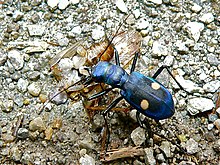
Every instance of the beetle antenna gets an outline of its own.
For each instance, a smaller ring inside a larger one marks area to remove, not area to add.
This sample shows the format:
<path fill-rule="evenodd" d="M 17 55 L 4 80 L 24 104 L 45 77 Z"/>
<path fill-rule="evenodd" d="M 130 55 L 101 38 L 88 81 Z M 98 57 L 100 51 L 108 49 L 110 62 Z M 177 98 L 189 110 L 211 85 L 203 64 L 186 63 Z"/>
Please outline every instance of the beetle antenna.
<path fill-rule="evenodd" d="M 68 92 L 67 90 L 79 83 L 84 81 L 84 82 L 89 81 L 86 79 L 90 78 L 90 76 L 88 77 L 82 78 L 82 79 L 67 87 L 64 87 L 58 92 L 54 95 L 47 101 L 46 101 L 42 107 L 41 106 L 39 113 L 38 111 L 38 115 L 40 115 L 44 109 L 48 104 L 50 102 L 56 97 L 63 92 L 69 93 Z M 87 84 L 83 83 L 82 84 L 86 86 L 86 85 Z"/>
<path fill-rule="evenodd" d="M 125 19 L 120 22 L 118 26 L 119 26 L 117 30 L 116 31 L 115 35 L 110 39 L 112 40 L 109 40 L 109 42 L 107 46 L 103 52 L 101 54 L 99 58 L 99 62 L 102 56 L 106 51 L 112 43 L 115 37 L 116 37 L 116 33 L 117 35 L 118 33 L 121 28 L 123 24 L 128 18 L 131 14 L 131 13 L 127 15 Z"/>

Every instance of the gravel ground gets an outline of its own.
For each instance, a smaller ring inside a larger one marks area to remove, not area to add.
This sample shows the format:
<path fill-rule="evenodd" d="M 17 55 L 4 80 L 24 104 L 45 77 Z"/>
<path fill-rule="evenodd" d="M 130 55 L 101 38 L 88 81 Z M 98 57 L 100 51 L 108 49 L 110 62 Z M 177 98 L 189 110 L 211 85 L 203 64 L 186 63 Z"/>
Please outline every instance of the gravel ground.
<path fill-rule="evenodd" d="M 105 35 L 109 37 L 116 32 L 120 23 L 128 14 L 132 13 L 123 24 L 120 31 L 127 31 L 131 29 L 139 32 L 142 36 L 142 44 L 140 48 L 141 57 L 138 61 L 137 70 L 146 75 L 152 75 L 163 64 L 168 65 L 179 82 L 187 91 L 180 90 L 165 70 L 158 78 L 159 81 L 170 89 L 174 99 L 176 111 L 173 117 L 160 121 L 160 126 L 150 119 L 151 128 L 158 133 L 179 144 L 186 150 L 188 154 L 181 152 L 179 148 L 163 138 L 155 135 L 151 138 L 147 135 L 147 131 L 139 126 L 135 118 L 135 110 L 126 113 L 122 112 L 111 112 L 109 120 L 111 135 L 109 149 L 117 149 L 124 155 L 133 151 L 137 156 L 121 159 L 117 159 L 106 164 L 133 164 L 137 165 L 148 164 L 220 164 L 220 96 L 219 92 L 220 84 L 220 2 L 216 0 L 160 0 L 128 1 L 119 0 L 113 1 L 74 0 L 70 1 L 64 0 L 50 0 L 46 1 L 40 0 L 29 1 L 25 0 L 6 0 L 0 2 L 0 91 L 0 164 L 84 164 L 102 164 L 100 158 L 102 131 L 104 124 L 103 117 L 98 113 L 90 120 L 83 106 L 81 98 L 74 102 L 69 99 L 62 98 L 60 103 L 65 102 L 64 104 L 57 105 L 50 102 L 40 115 L 38 113 L 51 92 L 58 89 L 59 85 L 50 70 L 49 61 L 62 50 L 78 41 L 83 41 L 87 44 L 93 44 L 103 39 Z M 71 76 L 75 80 L 79 78 L 76 74 Z M 63 67 L 69 67 L 68 60 Z M 128 106 L 128 104 L 121 102 L 122 106 Z M 106 100 L 102 100 L 104 106 Z"/>

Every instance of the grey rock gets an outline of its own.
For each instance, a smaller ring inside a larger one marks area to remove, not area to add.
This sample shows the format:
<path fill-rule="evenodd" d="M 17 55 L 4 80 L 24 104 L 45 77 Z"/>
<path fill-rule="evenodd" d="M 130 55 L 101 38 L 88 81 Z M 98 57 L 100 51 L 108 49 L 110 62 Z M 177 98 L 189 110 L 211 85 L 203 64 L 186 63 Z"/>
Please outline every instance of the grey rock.
<path fill-rule="evenodd" d="M 46 128 L 46 126 L 41 117 L 38 117 L 36 118 L 29 123 L 29 129 L 32 131 L 37 131 L 38 130 L 40 132 L 44 131 Z"/>
<path fill-rule="evenodd" d="M 36 13 L 31 17 L 31 21 L 34 23 L 36 23 L 40 20 L 40 16 Z"/>
<path fill-rule="evenodd" d="M 1 100 L 0 106 L 3 112 L 9 113 L 10 112 L 14 109 L 14 101 L 12 100 L 8 100 L 3 102 Z"/>
<path fill-rule="evenodd" d="M 199 150 L 198 141 L 197 143 L 194 139 L 190 138 L 186 143 L 186 147 L 187 153 L 192 154 L 194 154 L 198 152 Z"/>
<path fill-rule="evenodd" d="M 29 132 L 28 129 L 24 128 L 19 128 L 17 133 L 17 137 L 21 139 L 25 139 L 29 136 Z"/>
<path fill-rule="evenodd" d="M 145 133 L 145 129 L 141 128 L 142 127 L 137 127 L 136 129 L 132 131 L 131 136 L 132 141 L 133 141 L 136 146 L 139 146 L 145 142 L 146 138 Z"/>
<path fill-rule="evenodd" d="M 17 10 L 16 10 L 13 15 L 14 22 L 15 21 L 19 21 L 23 16 L 24 15 L 21 11 Z"/>
<path fill-rule="evenodd" d="M 192 98 L 188 100 L 187 109 L 187 110 L 191 115 L 195 115 L 201 112 L 204 112 L 210 110 L 215 106 L 212 100 L 207 98 L 197 97 L 196 98 Z"/>
<path fill-rule="evenodd" d="M 146 160 L 147 164 L 152 165 L 156 165 L 156 161 L 154 157 L 154 152 L 152 148 L 146 148 L 144 149 L 145 153 L 145 162 Z"/>
<path fill-rule="evenodd" d="M 23 68 L 24 64 L 24 57 L 19 51 L 15 50 L 12 50 L 8 52 L 8 57 L 11 63 L 15 70 L 19 70 Z"/>
<path fill-rule="evenodd" d="M 28 92 L 33 96 L 39 96 L 40 92 L 41 92 L 41 88 L 40 88 L 39 84 L 40 83 L 35 82 L 31 83 L 28 87 Z"/>
<path fill-rule="evenodd" d="M 32 71 L 34 72 L 30 72 L 28 75 L 28 78 L 31 80 L 35 81 L 39 79 L 40 77 L 40 72 L 36 71 Z"/>

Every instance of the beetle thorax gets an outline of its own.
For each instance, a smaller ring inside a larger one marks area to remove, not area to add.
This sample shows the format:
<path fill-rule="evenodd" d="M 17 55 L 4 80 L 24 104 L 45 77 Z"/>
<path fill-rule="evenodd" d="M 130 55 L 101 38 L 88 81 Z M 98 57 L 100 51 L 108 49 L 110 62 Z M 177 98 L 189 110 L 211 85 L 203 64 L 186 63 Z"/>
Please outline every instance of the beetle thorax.
<path fill-rule="evenodd" d="M 121 88 L 122 85 L 127 81 L 128 77 L 128 75 L 124 69 L 117 65 L 114 65 L 108 62 L 101 61 L 93 68 L 92 72 L 92 76 L 96 82 L 102 82 L 111 85 L 111 86 Z"/>

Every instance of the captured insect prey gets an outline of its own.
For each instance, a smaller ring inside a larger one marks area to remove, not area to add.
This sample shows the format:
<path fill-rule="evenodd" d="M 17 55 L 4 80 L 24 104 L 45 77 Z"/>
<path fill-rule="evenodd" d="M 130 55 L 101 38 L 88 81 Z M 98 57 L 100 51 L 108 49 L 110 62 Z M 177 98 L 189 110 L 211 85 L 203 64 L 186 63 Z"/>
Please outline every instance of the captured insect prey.
<path fill-rule="evenodd" d="M 141 58 L 140 50 L 142 38 L 138 31 L 132 31 L 127 31 L 119 32 L 110 39 L 105 39 L 105 40 L 87 47 L 84 45 L 83 41 L 77 42 L 68 48 L 59 53 L 50 60 L 50 65 L 52 74 L 58 82 L 59 90 L 52 94 L 50 98 L 46 103 L 52 101 L 57 104 L 64 104 L 69 97 L 72 101 L 77 101 L 81 100 L 91 122 L 94 116 L 94 115 L 101 112 L 104 119 L 105 128 L 103 132 L 102 147 L 102 152 L 107 153 L 108 148 L 110 141 L 110 129 L 108 121 L 108 115 L 110 111 L 129 112 L 132 108 L 137 110 L 136 117 L 139 124 L 142 128 L 147 129 L 151 126 L 147 121 L 141 119 L 140 114 L 157 121 L 169 118 L 173 116 L 175 112 L 173 97 L 167 88 L 158 81 L 156 79 L 165 68 L 180 88 L 180 89 L 184 90 L 180 83 L 174 77 L 168 67 L 164 65 L 160 67 L 152 77 L 147 76 L 135 71 L 138 59 Z M 65 67 L 62 62 L 68 62 L 70 67 Z M 121 100 L 124 100 L 128 106 L 122 106 Z M 174 143 L 184 152 L 186 152 L 178 144 Z M 170 142 L 169 138 L 163 137 Z M 45 106 L 41 109 L 41 113 Z M 128 67 L 130 71 L 127 72 Z"/>

